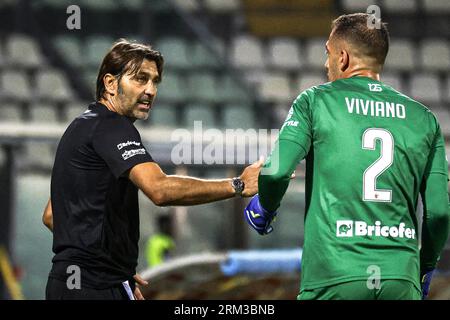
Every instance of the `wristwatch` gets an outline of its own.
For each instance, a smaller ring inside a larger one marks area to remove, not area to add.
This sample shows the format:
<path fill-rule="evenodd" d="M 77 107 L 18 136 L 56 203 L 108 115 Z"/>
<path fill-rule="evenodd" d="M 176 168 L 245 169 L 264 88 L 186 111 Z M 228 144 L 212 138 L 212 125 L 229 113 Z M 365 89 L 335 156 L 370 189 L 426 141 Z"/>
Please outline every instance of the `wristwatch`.
<path fill-rule="evenodd" d="M 234 188 L 236 196 L 237 195 L 241 195 L 242 197 L 242 193 L 245 187 L 245 183 L 238 177 L 234 177 L 231 182 L 233 188 Z"/>

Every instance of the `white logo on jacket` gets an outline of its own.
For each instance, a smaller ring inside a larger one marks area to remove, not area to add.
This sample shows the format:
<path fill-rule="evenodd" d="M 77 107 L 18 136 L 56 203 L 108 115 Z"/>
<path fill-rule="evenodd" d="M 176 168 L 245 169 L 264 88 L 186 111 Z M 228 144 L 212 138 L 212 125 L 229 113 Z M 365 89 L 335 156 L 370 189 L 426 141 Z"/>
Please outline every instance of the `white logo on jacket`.
<path fill-rule="evenodd" d="M 118 150 L 121 150 L 123 148 L 131 145 L 140 146 L 141 144 L 140 142 L 132 141 L 126 141 L 128 142 L 119 143 L 117 146 Z"/>
<path fill-rule="evenodd" d="M 339 237 L 367 236 L 369 237 L 400 238 L 415 239 L 416 232 L 414 228 L 410 228 L 406 227 L 405 223 L 401 222 L 398 226 L 390 226 L 382 225 L 381 221 L 376 221 L 374 225 L 368 225 L 365 221 L 342 220 L 336 220 L 336 236 Z"/>
<path fill-rule="evenodd" d="M 373 83 L 369 83 L 368 86 L 369 86 L 369 90 L 373 92 L 382 92 L 382 88 L 380 84 Z"/>
<path fill-rule="evenodd" d="M 145 154 L 146 152 L 144 148 L 140 148 L 142 149 L 134 149 L 126 151 L 122 154 L 122 158 L 125 160 L 126 160 L 136 155 L 141 154 Z"/>

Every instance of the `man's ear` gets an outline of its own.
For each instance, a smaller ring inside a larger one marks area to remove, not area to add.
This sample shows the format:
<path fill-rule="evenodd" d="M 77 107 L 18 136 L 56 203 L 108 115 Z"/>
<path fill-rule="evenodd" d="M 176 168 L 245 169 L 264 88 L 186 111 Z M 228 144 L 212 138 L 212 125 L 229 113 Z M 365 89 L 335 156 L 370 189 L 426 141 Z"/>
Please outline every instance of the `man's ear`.
<path fill-rule="evenodd" d="M 116 77 L 109 73 L 108 73 L 104 75 L 103 79 L 105 90 L 106 92 L 112 96 L 115 96 L 113 95 L 117 94 L 118 84 Z"/>
<path fill-rule="evenodd" d="M 350 57 L 348 52 L 346 49 L 342 49 L 340 53 L 339 63 L 339 67 L 342 73 L 348 69 L 350 61 Z"/>

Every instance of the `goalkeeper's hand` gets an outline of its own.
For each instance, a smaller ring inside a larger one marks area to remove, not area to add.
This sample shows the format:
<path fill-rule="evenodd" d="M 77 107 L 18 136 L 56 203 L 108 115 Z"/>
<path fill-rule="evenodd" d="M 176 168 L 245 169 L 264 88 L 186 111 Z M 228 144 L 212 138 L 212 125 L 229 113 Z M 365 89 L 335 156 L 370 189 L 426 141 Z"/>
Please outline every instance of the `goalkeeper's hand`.
<path fill-rule="evenodd" d="M 269 234 L 273 231 L 273 227 L 271 225 L 272 221 L 276 218 L 277 212 L 270 212 L 264 209 L 260 203 L 258 194 L 256 194 L 251 200 L 247 206 L 244 211 L 244 215 L 247 223 L 261 235 Z"/>
<path fill-rule="evenodd" d="M 425 300 L 427 297 L 428 296 L 431 282 L 434 271 L 434 269 L 433 269 L 429 271 L 421 274 L 421 282 L 422 296 L 422 300 Z"/>

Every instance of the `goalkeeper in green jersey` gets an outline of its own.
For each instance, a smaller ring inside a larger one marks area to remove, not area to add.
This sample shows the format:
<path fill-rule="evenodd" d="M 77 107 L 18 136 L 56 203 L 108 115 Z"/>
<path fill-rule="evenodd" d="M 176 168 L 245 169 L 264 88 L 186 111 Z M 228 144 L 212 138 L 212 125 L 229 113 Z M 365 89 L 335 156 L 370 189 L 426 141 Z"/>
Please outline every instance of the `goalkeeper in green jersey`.
<path fill-rule="evenodd" d="M 330 82 L 305 90 L 295 100 L 279 135 L 276 145 L 259 176 L 259 194 L 252 199 L 245 211 L 246 221 L 262 235 L 272 231 L 272 222 L 290 181 L 290 177 L 299 162 L 306 157 L 306 207 L 301 282 L 299 299 L 418 299 L 426 297 L 433 272 L 448 236 L 449 228 L 449 212 L 447 188 L 448 172 L 444 140 L 436 117 L 425 106 L 393 89 L 379 79 L 389 47 L 389 35 L 385 24 L 379 21 L 379 27 L 371 28 L 369 21 L 374 17 L 359 13 L 342 16 L 333 21 L 331 34 L 326 44 L 328 77 Z M 416 212 L 420 194 L 423 202 L 423 223 L 420 231 Z"/>

